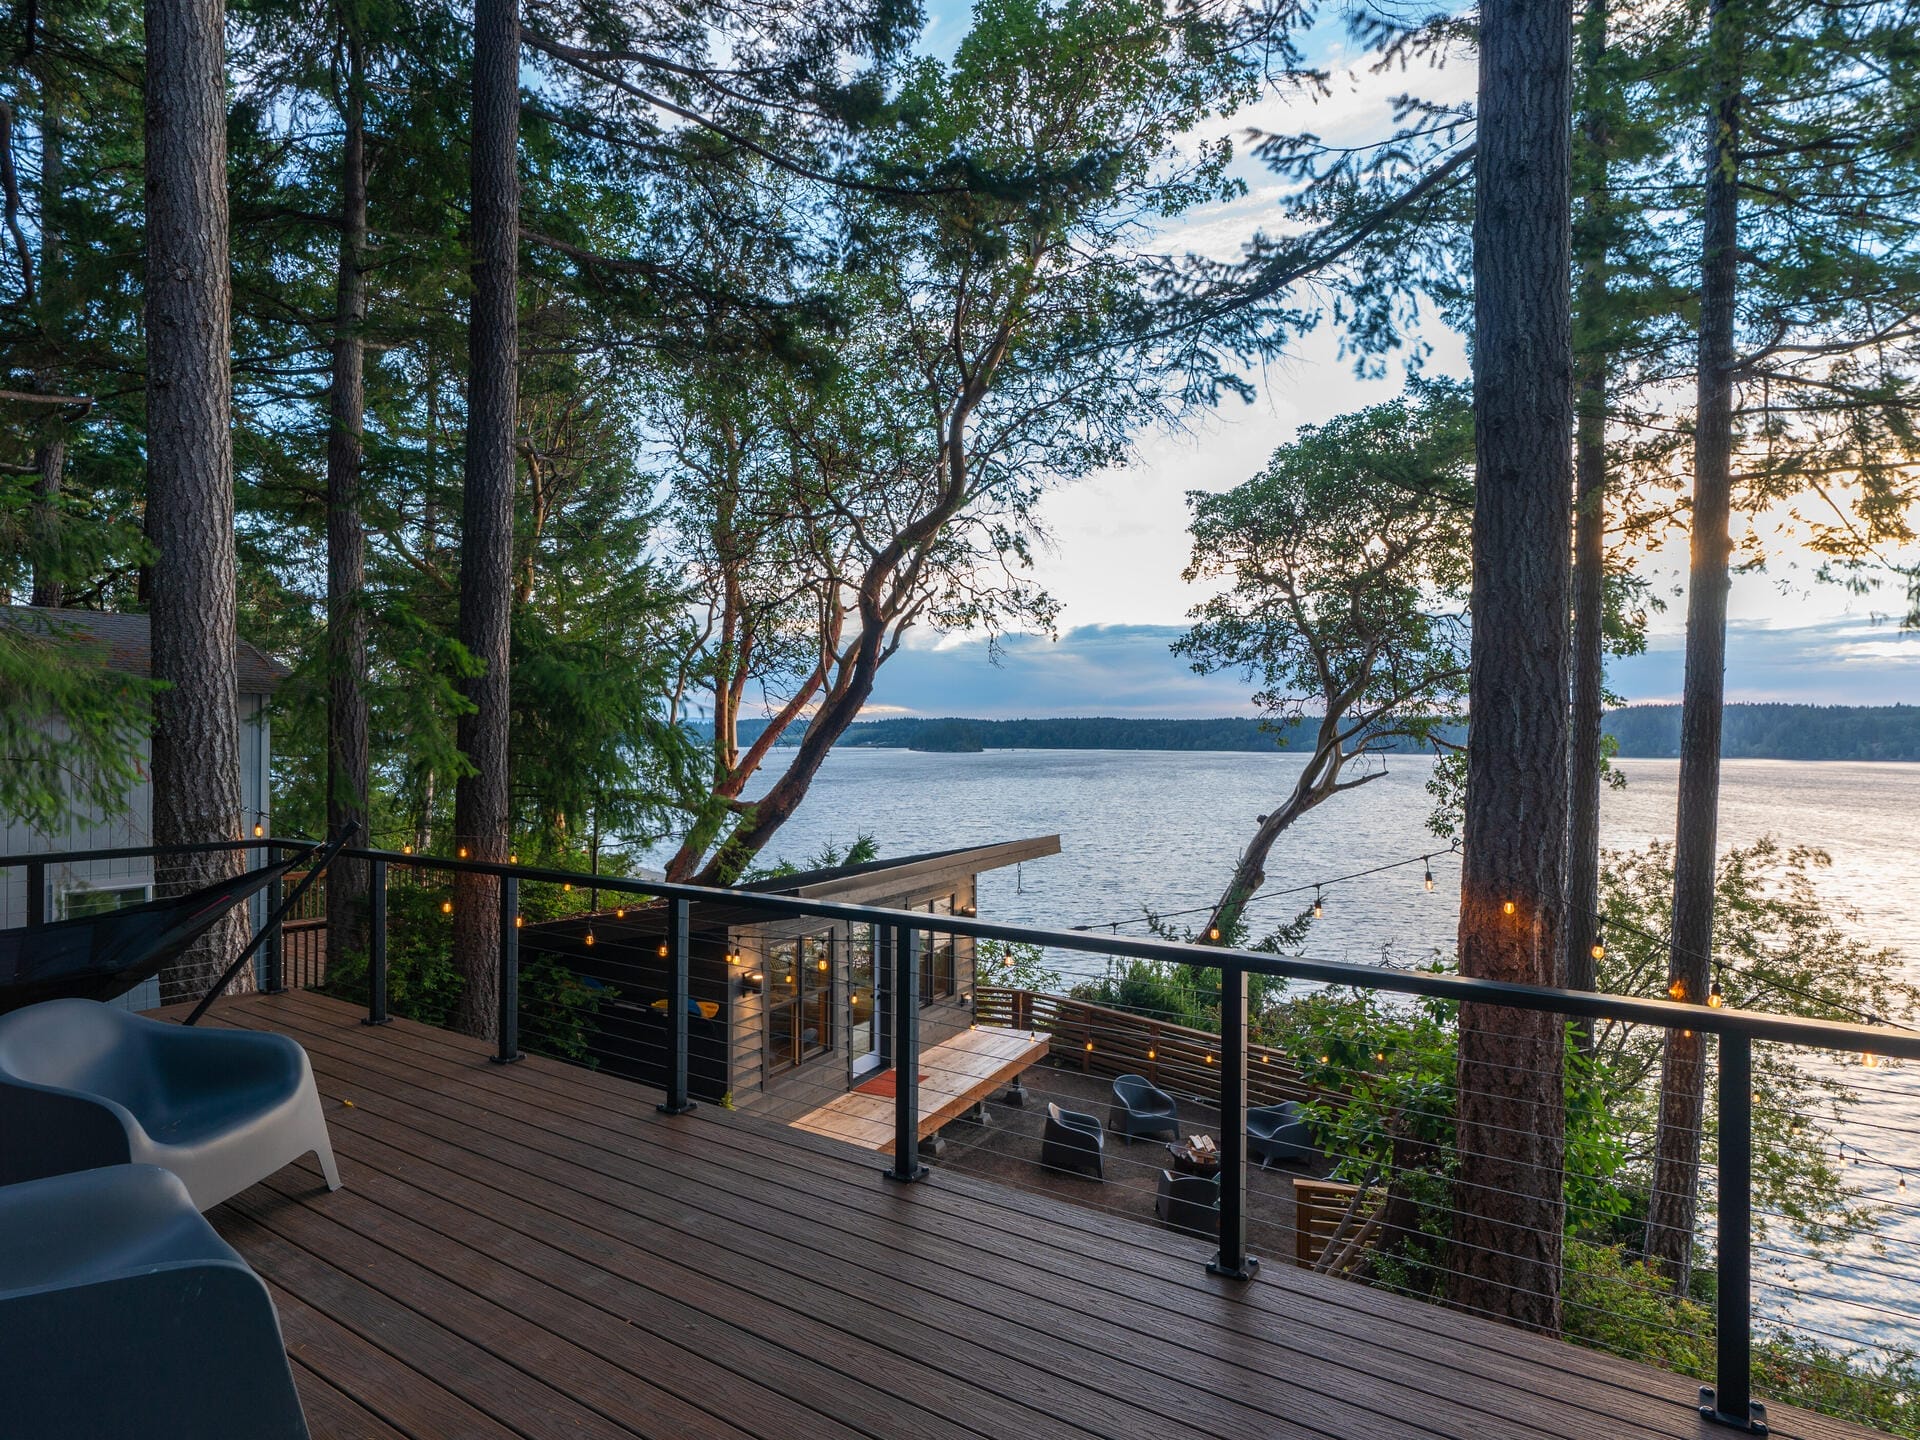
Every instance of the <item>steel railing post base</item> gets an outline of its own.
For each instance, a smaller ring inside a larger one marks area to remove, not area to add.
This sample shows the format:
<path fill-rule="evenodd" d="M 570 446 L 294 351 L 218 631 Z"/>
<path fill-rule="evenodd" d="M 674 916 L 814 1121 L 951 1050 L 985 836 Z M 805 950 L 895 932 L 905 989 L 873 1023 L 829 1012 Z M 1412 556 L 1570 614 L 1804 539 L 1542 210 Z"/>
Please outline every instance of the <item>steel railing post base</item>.
<path fill-rule="evenodd" d="M 1244 1281 L 1254 1279 L 1260 1268 L 1259 1258 L 1252 1256 L 1244 1256 L 1238 1268 L 1222 1263 L 1221 1258 L 1217 1256 L 1206 1263 L 1207 1274 Z"/>
<path fill-rule="evenodd" d="M 1714 1386 L 1701 1386 L 1699 1392 L 1701 1418 L 1711 1423 L 1752 1435 L 1766 1435 L 1770 1433 L 1765 1417 L 1765 1406 L 1758 1402 L 1750 1403 L 1748 1416 L 1724 1414 L 1718 1410 Z"/>
<path fill-rule="evenodd" d="M 908 1184 L 923 1181 L 930 1177 L 931 1171 L 929 1167 L 916 1165 L 905 1171 L 892 1168 L 882 1171 L 883 1178 L 897 1183 Z"/>
<path fill-rule="evenodd" d="M 510 1055 L 495 1054 L 488 1057 L 490 1063 L 505 1065 L 517 1063 L 525 1058 L 524 1053 L 517 1051 Z"/>
<path fill-rule="evenodd" d="M 663 1115 L 674 1116 L 683 1115 L 691 1112 L 698 1108 L 696 1103 L 689 1100 L 675 1103 L 663 1102 L 656 1106 L 656 1112 Z"/>

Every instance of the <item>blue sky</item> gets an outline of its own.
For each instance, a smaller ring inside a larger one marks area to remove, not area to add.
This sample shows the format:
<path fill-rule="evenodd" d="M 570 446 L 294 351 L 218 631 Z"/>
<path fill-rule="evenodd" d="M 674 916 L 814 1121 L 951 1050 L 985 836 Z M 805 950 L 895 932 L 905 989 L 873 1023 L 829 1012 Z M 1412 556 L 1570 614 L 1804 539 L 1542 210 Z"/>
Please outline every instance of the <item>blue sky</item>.
<path fill-rule="evenodd" d="M 1231 679 L 1192 676 L 1166 649 L 1199 596 L 1179 578 L 1186 560 L 1187 491 L 1225 489 L 1252 475 L 1299 427 L 1393 397 L 1403 377 L 1359 380 L 1339 355 L 1337 329 L 1326 323 L 1297 339 L 1289 354 L 1254 377 L 1258 393 L 1252 405 L 1228 401 L 1180 435 L 1144 434 L 1131 464 L 1056 490 L 1041 506 L 1051 543 L 1038 554 L 1034 576 L 1062 602 L 1062 637 L 1010 636 L 999 668 L 987 664 L 984 640 L 918 634 L 884 669 L 871 714 L 908 712 L 992 716 L 1084 714 L 1212 716 L 1245 712 L 1247 687 Z M 1856 597 L 1814 578 L 1817 563 L 1800 544 L 1789 516 L 1782 512 L 1754 520 L 1740 537 L 1765 551 L 1768 563 L 1735 576 L 1730 606 L 1728 697 L 1856 704 L 1920 703 L 1920 640 L 1874 618 L 1900 603 L 1891 595 Z M 1416 75 L 1375 75 L 1336 23 L 1323 23 L 1312 35 L 1308 57 L 1331 72 L 1330 94 L 1320 99 L 1273 97 L 1212 128 L 1213 133 L 1311 129 L 1332 143 L 1354 143 L 1388 132 L 1391 95 L 1414 88 L 1435 99 L 1469 99 L 1475 76 L 1465 64 Z M 1679 690 L 1685 604 L 1686 536 L 1675 531 L 1638 556 L 1638 567 L 1665 605 L 1652 616 L 1650 653 L 1614 665 L 1615 688 L 1641 702 L 1674 698 Z M 1184 217 L 1161 236 L 1164 246 L 1231 258 L 1256 229 L 1273 221 L 1278 184 L 1258 167 L 1242 162 L 1248 194 L 1239 201 Z M 926 48 L 947 55 L 966 26 L 967 5 L 934 0 Z M 1468 372 L 1461 338 L 1436 327 L 1421 336 L 1432 348 L 1429 371 L 1463 376 Z"/>

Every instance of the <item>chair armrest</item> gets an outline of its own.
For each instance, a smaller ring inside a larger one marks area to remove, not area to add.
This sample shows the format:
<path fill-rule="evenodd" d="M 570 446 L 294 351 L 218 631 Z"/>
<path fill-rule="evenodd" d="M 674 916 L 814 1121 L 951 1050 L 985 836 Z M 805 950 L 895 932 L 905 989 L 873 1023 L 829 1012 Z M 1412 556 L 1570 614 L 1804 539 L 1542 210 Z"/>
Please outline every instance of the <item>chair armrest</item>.
<path fill-rule="evenodd" d="M 0 1184 L 8 1184 L 128 1162 L 131 1156 L 130 1136 L 144 1133 L 136 1118 L 123 1106 L 108 1098 L 10 1078 L 0 1082 L 0 1134 L 6 1137 L 0 1148 Z"/>

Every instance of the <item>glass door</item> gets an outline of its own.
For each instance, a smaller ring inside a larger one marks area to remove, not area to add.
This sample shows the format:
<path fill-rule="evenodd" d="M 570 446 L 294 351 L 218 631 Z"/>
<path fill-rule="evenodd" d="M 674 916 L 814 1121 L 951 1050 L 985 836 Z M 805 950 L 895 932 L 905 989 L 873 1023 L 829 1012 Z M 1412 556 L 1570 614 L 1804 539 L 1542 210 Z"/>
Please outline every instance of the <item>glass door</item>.
<path fill-rule="evenodd" d="M 854 925 L 849 928 L 848 948 L 847 1019 L 851 1073 L 855 1080 L 881 1067 L 882 1059 L 878 1042 L 878 1000 L 874 946 L 874 926 Z"/>

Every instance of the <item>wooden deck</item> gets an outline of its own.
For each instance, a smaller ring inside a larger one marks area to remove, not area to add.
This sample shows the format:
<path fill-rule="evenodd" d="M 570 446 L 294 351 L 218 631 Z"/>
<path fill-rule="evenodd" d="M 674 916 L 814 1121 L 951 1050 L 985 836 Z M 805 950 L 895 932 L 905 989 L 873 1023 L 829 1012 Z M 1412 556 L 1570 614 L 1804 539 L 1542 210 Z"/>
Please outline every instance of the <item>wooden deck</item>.
<path fill-rule="evenodd" d="M 1051 1047 L 1050 1035 L 982 1025 L 971 1028 L 922 1052 L 918 1088 L 918 1137 L 923 1141 L 1048 1055 Z M 890 1156 L 895 1148 L 893 1097 L 852 1091 L 840 1096 L 791 1122 L 792 1128 Z"/>
<path fill-rule="evenodd" d="M 1196 1440 L 1200 1437 L 1459 1437 L 1463 1440 L 1718 1440 L 1696 1417 L 1691 1381 L 1295 1269 L 1276 1256 L 1250 1285 L 1207 1277 L 1204 1242 L 945 1171 L 915 1187 L 884 1182 L 871 1155 L 709 1106 L 677 1119 L 657 1115 L 653 1092 L 543 1059 L 493 1066 L 479 1044 L 406 1022 L 370 1030 L 353 1009 L 309 994 L 223 1000 L 207 1022 L 282 1030 L 307 1046 L 325 1098 L 346 1188 L 328 1195 L 305 1161 L 212 1212 L 216 1225 L 271 1285 L 315 1437 L 662 1437 L 869 1437 L 873 1440 Z M 1870 1433 L 1781 1409 L 1772 1417 L 1779 1436 L 1832 1440 Z"/>

